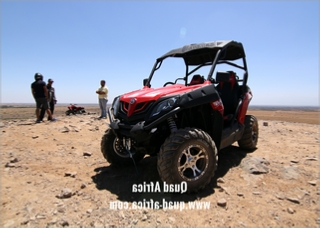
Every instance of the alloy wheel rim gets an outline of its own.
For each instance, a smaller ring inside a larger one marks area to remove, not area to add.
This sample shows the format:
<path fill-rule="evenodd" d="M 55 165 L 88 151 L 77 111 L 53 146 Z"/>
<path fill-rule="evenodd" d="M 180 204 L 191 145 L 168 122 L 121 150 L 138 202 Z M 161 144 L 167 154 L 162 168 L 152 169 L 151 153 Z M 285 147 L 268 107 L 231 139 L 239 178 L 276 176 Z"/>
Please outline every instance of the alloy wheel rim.
<path fill-rule="evenodd" d="M 124 158 L 129 158 L 130 156 L 129 152 L 126 149 L 123 145 L 121 141 L 120 142 L 119 138 L 116 138 L 113 143 L 113 148 L 116 154 L 121 157 Z M 132 154 L 133 156 L 135 153 L 130 151 Z"/>
<path fill-rule="evenodd" d="M 189 146 L 183 150 L 178 159 L 177 164 L 179 175 L 186 181 L 195 181 L 199 179 L 206 173 L 208 166 L 208 153 L 202 146 L 198 145 L 191 145 Z"/>

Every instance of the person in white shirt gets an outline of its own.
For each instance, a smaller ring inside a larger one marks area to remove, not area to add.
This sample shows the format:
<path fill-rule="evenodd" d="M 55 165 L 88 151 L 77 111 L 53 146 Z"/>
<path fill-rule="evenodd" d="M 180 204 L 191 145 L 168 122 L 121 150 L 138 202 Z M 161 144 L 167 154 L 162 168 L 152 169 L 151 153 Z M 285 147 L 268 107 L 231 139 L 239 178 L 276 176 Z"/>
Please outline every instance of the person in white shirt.
<path fill-rule="evenodd" d="M 108 97 L 108 89 L 106 85 L 105 87 L 105 80 L 101 80 L 100 83 L 101 87 L 98 88 L 96 92 L 98 95 L 99 102 L 99 106 L 101 111 L 99 118 L 106 118 L 106 112 Z"/>

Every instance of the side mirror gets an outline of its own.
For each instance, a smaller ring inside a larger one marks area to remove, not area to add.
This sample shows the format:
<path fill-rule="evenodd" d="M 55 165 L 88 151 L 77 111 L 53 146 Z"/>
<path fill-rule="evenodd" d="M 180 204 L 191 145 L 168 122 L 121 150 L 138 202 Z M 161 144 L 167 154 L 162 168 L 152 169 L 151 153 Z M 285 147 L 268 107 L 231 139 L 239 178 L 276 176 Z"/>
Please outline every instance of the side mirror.
<path fill-rule="evenodd" d="M 149 78 L 145 78 L 144 80 L 143 78 L 143 86 L 147 86 L 150 87 L 150 85 L 147 85 L 148 79 Z"/>

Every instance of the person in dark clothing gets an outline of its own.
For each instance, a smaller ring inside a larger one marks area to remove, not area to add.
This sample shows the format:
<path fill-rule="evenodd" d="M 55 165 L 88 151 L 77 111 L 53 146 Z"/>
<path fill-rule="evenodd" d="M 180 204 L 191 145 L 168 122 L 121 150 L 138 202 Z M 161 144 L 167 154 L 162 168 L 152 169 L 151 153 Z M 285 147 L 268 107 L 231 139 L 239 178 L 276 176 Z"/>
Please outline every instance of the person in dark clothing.
<path fill-rule="evenodd" d="M 55 94 L 55 90 L 53 86 L 52 85 L 54 81 L 51 79 L 49 79 L 48 82 L 47 86 L 46 86 L 48 91 L 48 95 L 49 99 L 48 98 L 49 104 L 49 106 L 52 116 L 54 112 L 54 107 L 57 102 Z M 39 119 L 41 121 L 43 120 L 45 113 L 45 109 L 43 108 L 42 107 Z M 48 115 L 48 120 L 50 120 L 50 118 Z"/>
<path fill-rule="evenodd" d="M 43 77 L 40 73 L 36 73 L 35 76 L 35 83 L 34 81 L 31 85 L 31 91 L 34 98 L 36 102 L 36 116 L 37 118 L 36 123 L 39 123 L 40 121 L 40 109 L 43 108 L 45 109 L 50 119 L 50 120 L 54 121 L 55 120 L 53 117 L 49 108 L 48 99 L 48 91 L 46 85 L 47 84 L 43 81 Z"/>

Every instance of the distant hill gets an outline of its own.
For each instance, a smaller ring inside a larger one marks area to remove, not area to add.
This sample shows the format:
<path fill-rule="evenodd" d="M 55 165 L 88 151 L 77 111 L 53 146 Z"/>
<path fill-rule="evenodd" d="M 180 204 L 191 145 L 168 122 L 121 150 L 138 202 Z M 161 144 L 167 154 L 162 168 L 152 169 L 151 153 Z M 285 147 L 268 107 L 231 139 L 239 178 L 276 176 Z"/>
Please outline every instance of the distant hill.
<path fill-rule="evenodd" d="M 320 109 L 318 106 L 280 106 L 262 105 L 250 105 L 249 108 L 251 110 L 268 110 L 273 111 L 277 110 L 292 111 L 304 110 L 305 111 L 319 111 Z"/>

